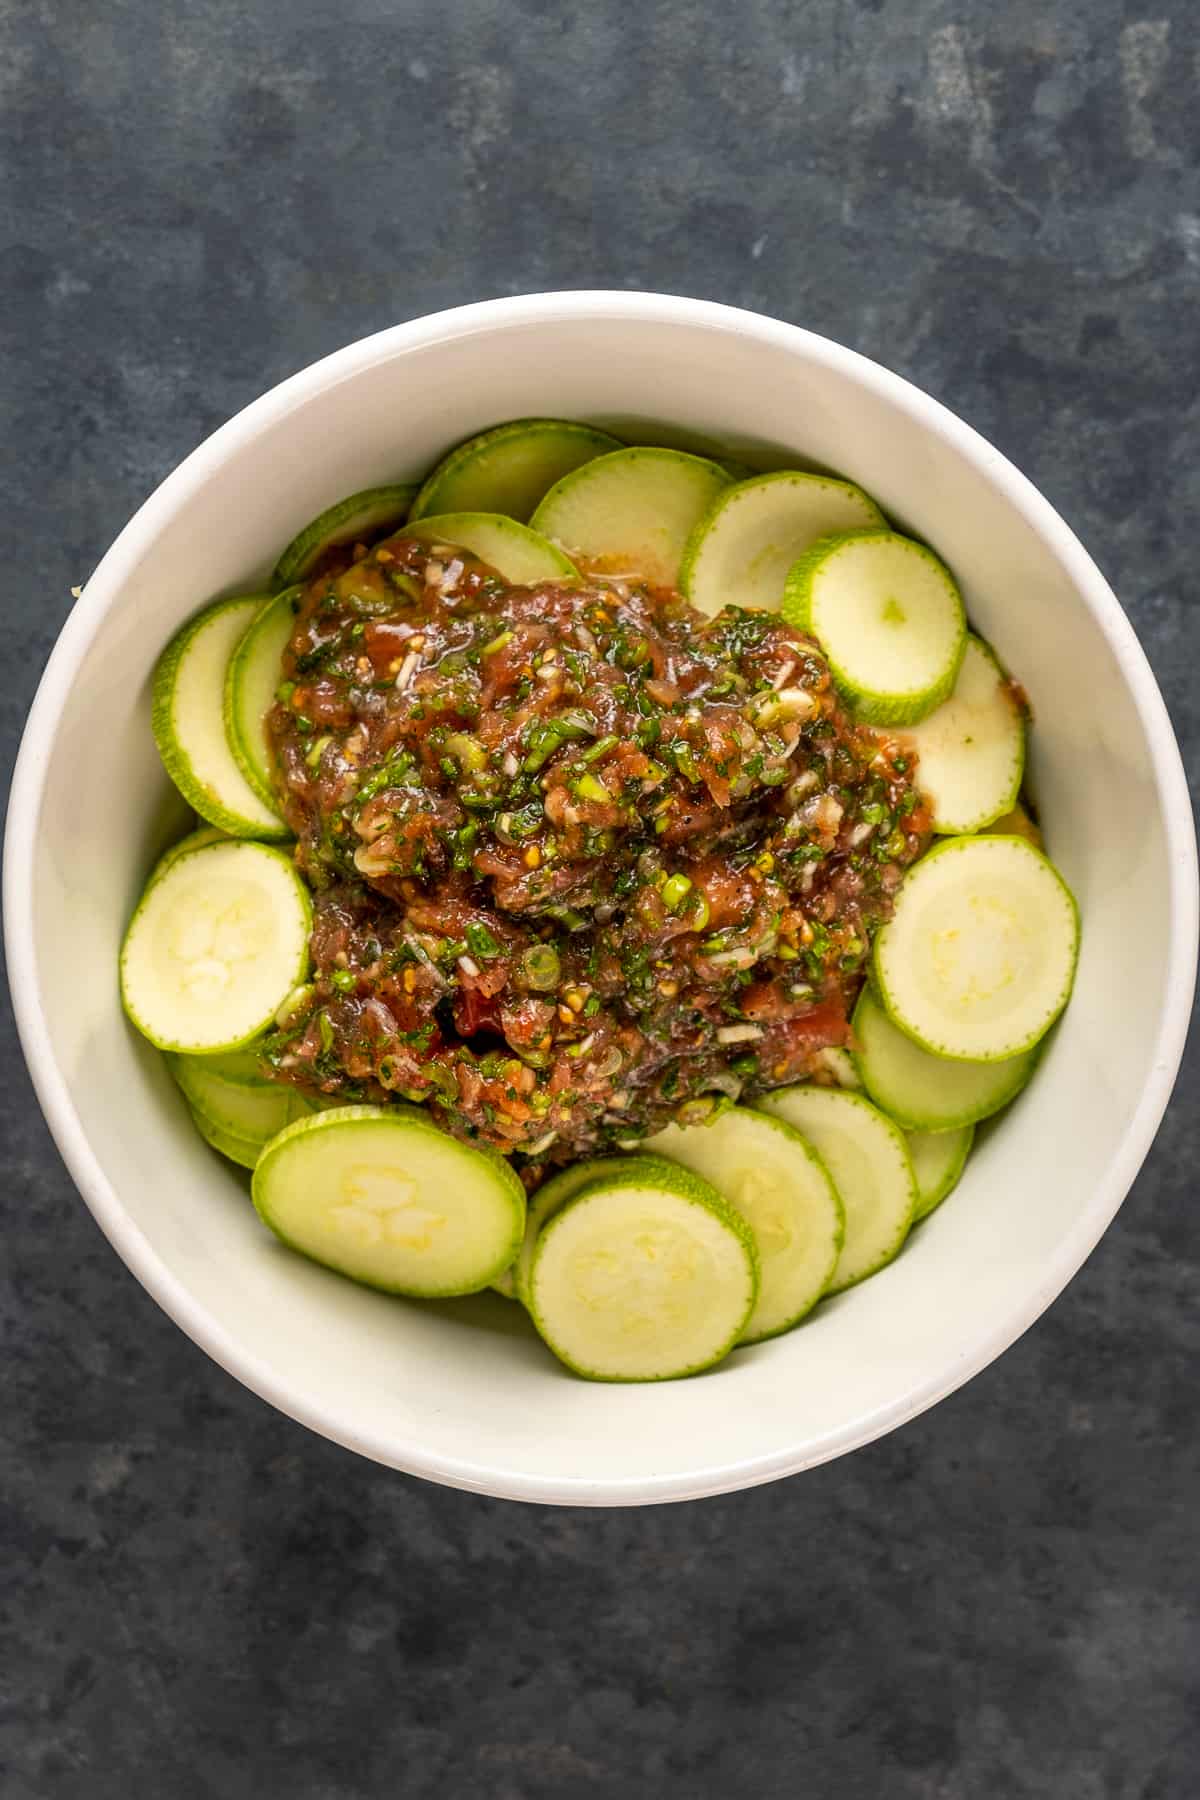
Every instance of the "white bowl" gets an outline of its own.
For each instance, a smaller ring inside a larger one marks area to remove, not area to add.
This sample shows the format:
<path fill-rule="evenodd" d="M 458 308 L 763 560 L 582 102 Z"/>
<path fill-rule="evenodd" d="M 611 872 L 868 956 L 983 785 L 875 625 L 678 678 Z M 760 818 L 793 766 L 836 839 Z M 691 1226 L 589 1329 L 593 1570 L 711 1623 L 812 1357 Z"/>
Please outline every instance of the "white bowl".
<path fill-rule="evenodd" d="M 523 1501 L 631 1505 L 712 1494 L 787 1475 L 852 1449 L 912 1417 L 976 1373 L 1029 1326 L 1081 1265 L 1129 1189 L 1165 1108 L 1181 1053 L 1195 974 L 1197 895 L 1193 823 L 1181 763 L 1161 697 L 1128 622 L 1098 571 L 1053 508 L 987 442 L 911 385 L 840 346 L 787 325 L 717 305 L 653 295 L 573 292 L 490 302 L 415 321 L 355 344 L 280 385 L 213 435 L 146 502 L 98 567 L 60 638 L 29 717 L 12 794 L 5 867 L 9 967 L 22 1041 L 47 1119 L 78 1186 L 119 1254 L 168 1313 L 224 1367 L 283 1411 L 363 1455 L 434 1480 Z M 183 821 L 149 733 L 149 683 L 156 656 L 178 624 L 214 595 L 253 587 L 297 528 L 333 499 L 371 484 L 420 474 L 452 442 L 497 420 L 534 413 L 585 418 L 636 434 L 792 455 L 843 471 L 940 550 L 962 582 L 971 616 L 1027 686 L 1036 716 L 1031 767 L 1052 851 L 1082 906 L 1083 944 L 1074 999 L 1031 1087 L 977 1150 L 961 1187 L 883 1274 L 821 1308 L 800 1331 L 735 1355 L 705 1379 L 646 1386 L 588 1385 L 565 1374 L 505 1301 L 493 1296 L 434 1307 L 382 1298 L 290 1255 L 259 1226 L 239 1181 L 196 1136 L 161 1059 L 123 1022 L 115 963 L 123 927 L 155 853 Z"/>

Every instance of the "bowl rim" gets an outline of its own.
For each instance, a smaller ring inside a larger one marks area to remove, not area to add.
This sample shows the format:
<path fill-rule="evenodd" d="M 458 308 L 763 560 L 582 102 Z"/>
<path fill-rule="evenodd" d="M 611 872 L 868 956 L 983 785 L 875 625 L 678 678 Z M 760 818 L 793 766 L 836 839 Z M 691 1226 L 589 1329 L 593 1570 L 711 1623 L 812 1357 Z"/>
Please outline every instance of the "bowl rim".
<path fill-rule="evenodd" d="M 193 450 L 139 507 L 97 566 L 55 642 L 24 727 L 10 794 L 5 840 L 3 898 L 9 976 L 18 1033 L 40 1105 L 66 1167 L 108 1241 L 162 1309 L 225 1370 L 274 1407 L 323 1436 L 384 1465 L 446 1485 L 517 1501 L 571 1505 L 635 1505 L 707 1497 L 764 1483 L 831 1460 L 892 1430 L 952 1393 L 1009 1347 L 1061 1292 L 1097 1243 L 1133 1184 L 1165 1112 L 1183 1053 L 1195 985 L 1200 901 L 1193 816 L 1183 763 L 1162 695 L 1136 635 L 1106 579 L 1056 509 L 996 448 L 939 401 L 880 364 L 815 332 L 747 310 L 683 296 L 620 290 L 576 290 L 523 294 L 446 309 L 369 335 L 309 365 L 247 405 Z M 671 1475 L 604 1479 L 532 1475 L 465 1457 L 431 1453 L 378 1432 L 348 1432 L 333 1413 L 247 1351 L 188 1292 L 129 1217 L 91 1149 L 55 1053 L 41 1003 L 34 954 L 34 854 L 44 798 L 48 752 L 67 696 L 91 643 L 144 547 L 226 459 L 301 405 L 367 369 L 418 349 L 504 328 L 563 322 L 568 319 L 676 325 L 751 338 L 768 349 L 821 362 L 907 414 L 998 486 L 1062 566 L 1115 655 L 1146 734 L 1170 854 L 1166 1001 L 1135 1114 L 1111 1167 L 1029 1294 L 960 1349 L 937 1376 L 815 1441 Z"/>

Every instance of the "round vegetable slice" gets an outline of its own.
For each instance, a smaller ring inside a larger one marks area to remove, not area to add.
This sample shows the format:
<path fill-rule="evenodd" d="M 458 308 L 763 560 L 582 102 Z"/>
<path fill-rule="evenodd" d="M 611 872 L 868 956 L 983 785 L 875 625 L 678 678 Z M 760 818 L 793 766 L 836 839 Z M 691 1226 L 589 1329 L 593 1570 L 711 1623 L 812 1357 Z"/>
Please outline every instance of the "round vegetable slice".
<path fill-rule="evenodd" d="M 156 668 L 153 686 L 152 727 L 163 763 L 185 800 L 210 824 L 235 837 L 286 838 L 291 834 L 272 806 L 266 805 L 242 772 L 227 738 L 224 722 L 224 693 L 228 663 L 245 631 L 264 604 L 264 596 L 255 595 L 218 602 L 187 623 L 166 647 Z"/>
<path fill-rule="evenodd" d="M 171 1070 L 194 1112 L 203 1115 L 218 1131 L 263 1144 L 295 1119 L 307 1116 L 313 1110 L 299 1089 L 284 1083 L 251 1084 L 229 1079 L 211 1066 L 223 1059 L 184 1055 L 170 1056 Z"/>
<path fill-rule="evenodd" d="M 882 513 L 863 491 L 851 483 L 797 471 L 783 470 L 740 481 L 720 493 L 692 532 L 684 553 L 680 575 L 682 591 L 701 612 L 715 616 L 725 605 L 779 611 L 789 571 L 804 552 L 826 535 L 886 525 Z"/>
<path fill-rule="evenodd" d="M 538 1237 L 528 1281 L 530 1313 L 540 1334 L 561 1361 L 578 1374 L 596 1380 L 644 1382 L 694 1374 L 721 1360 L 739 1339 L 754 1306 L 758 1287 L 757 1253 L 748 1227 L 709 1184 L 677 1165 L 649 1179 L 637 1169 L 621 1170 L 588 1184 L 559 1210 Z"/>
<path fill-rule="evenodd" d="M 822 1068 L 836 1086 L 857 1091 L 861 1089 L 863 1084 L 851 1053 L 840 1047 L 829 1046 L 817 1052 L 817 1058 Z"/>
<path fill-rule="evenodd" d="M 924 720 L 903 734 L 918 753 L 917 783 L 932 804 L 934 831 L 943 834 L 974 833 L 1014 808 L 1023 776 L 1025 757 L 1025 723 L 1011 684 L 988 646 L 978 638 L 969 634 L 952 694 Z"/>
<path fill-rule="evenodd" d="M 528 526 L 499 514 L 461 512 L 427 517 L 413 522 L 407 535 L 428 544 L 465 548 L 492 566 L 508 582 L 519 585 L 578 579 L 578 572 L 572 562 L 556 546 Z"/>
<path fill-rule="evenodd" d="M 924 1218 L 942 1202 L 958 1183 L 974 1140 L 974 1125 L 969 1125 L 957 1130 L 933 1133 L 927 1132 L 910 1132 L 906 1134 L 909 1153 L 918 1187 L 918 1198 L 915 1214 L 916 1221 Z"/>
<path fill-rule="evenodd" d="M 223 1156 L 244 1168 L 253 1169 L 258 1161 L 264 1147 L 263 1141 L 242 1138 L 233 1133 L 225 1131 L 193 1108 L 191 1116 L 196 1129 L 209 1145 Z"/>
<path fill-rule="evenodd" d="M 792 1328 L 814 1307 L 831 1280 L 844 1239 L 844 1216 L 841 1201 L 819 1156 L 802 1134 L 783 1120 L 749 1108 L 736 1107 L 722 1113 L 710 1124 L 693 1127 L 668 1126 L 647 1143 L 709 1181 L 745 1220 L 754 1235 L 760 1258 L 759 1300 L 742 1333 L 741 1342 L 755 1342 Z"/>
<path fill-rule="evenodd" d="M 991 835 L 1004 835 L 1022 837 L 1037 850 L 1044 850 L 1044 842 L 1041 830 L 1024 805 L 1018 801 L 1011 811 L 998 818 L 984 829 Z"/>
<path fill-rule="evenodd" d="M 630 572 L 659 585 L 677 586 L 685 548 L 691 533 L 718 494 L 731 483 L 725 470 L 717 462 L 667 448 L 640 447 L 620 450 L 587 463 L 559 481 L 543 498 L 530 521 L 537 530 L 578 555 L 594 560 L 614 574 Z"/>
<path fill-rule="evenodd" d="M 308 893 L 287 854 L 263 844 L 222 840 L 179 855 L 146 888 L 127 931 L 120 957 L 121 998 L 126 1012 L 139 1031 L 161 1049 L 203 1053 L 237 1049 L 257 1037 L 307 970 L 311 909 Z"/>
<path fill-rule="evenodd" d="M 179 856 L 210 843 L 231 841 L 226 833 L 215 827 L 204 825 L 190 832 L 164 852 L 152 872 L 150 879 L 154 881 Z"/>
<path fill-rule="evenodd" d="M 760 1098 L 760 1107 L 798 1129 L 817 1150 L 835 1185 L 845 1212 L 845 1239 L 827 1292 L 837 1293 L 875 1273 L 897 1255 L 912 1225 L 917 1198 L 916 1184 L 903 1132 L 863 1096 L 848 1090 L 802 1085 L 772 1092 Z"/>
<path fill-rule="evenodd" d="M 277 1088 L 279 1084 L 264 1072 L 255 1042 L 242 1049 L 193 1057 L 193 1061 L 202 1063 L 205 1069 L 226 1081 L 243 1086 Z"/>
<path fill-rule="evenodd" d="M 941 1057 L 989 1062 L 1016 1057 L 1036 1044 L 1065 1007 L 1073 984 L 1079 941 L 1078 913 L 1072 895 L 1053 865 L 1023 838 L 988 835 L 947 839 L 910 868 L 895 900 L 893 916 L 876 935 L 873 968 L 880 996 L 891 1019 L 926 1049 Z"/>
<path fill-rule="evenodd" d="M 548 489 L 577 467 L 598 456 L 623 448 L 618 438 L 580 422 L 536 418 L 511 421 L 481 433 L 460 444 L 438 463 L 417 494 L 410 516 L 413 521 L 431 515 L 460 512 L 500 513 L 525 524 Z"/>
<path fill-rule="evenodd" d="M 490 1284 L 491 1288 L 507 1299 L 515 1301 L 517 1297 L 513 1267 L 511 1266 L 502 1271 Z"/>
<path fill-rule="evenodd" d="M 317 1113 L 288 1126 L 266 1148 L 255 1169 L 251 1193 L 260 1217 L 289 1247 L 361 1283 L 391 1292 L 423 1297 L 442 1297 L 475 1292 L 489 1285 L 515 1258 L 524 1227 L 525 1203 L 522 1184 L 502 1157 L 465 1145 L 439 1130 L 415 1108 L 352 1106 Z"/>
<path fill-rule="evenodd" d="M 303 528 L 282 553 L 273 575 L 273 589 L 278 590 L 305 581 L 325 554 L 338 546 L 372 542 L 396 529 L 404 523 L 417 490 L 415 484 L 395 484 L 361 491 L 346 498 L 329 508 Z"/>
<path fill-rule="evenodd" d="M 265 806 L 281 817 L 273 777 L 273 757 L 265 720 L 273 705 L 281 676 L 281 658 L 291 635 L 302 589 L 295 585 L 274 596 L 251 621 L 229 660 L 223 699 L 223 714 L 228 743 L 246 780 Z"/>
<path fill-rule="evenodd" d="M 948 1059 L 930 1052 L 895 1025 L 869 986 L 863 988 L 855 1010 L 852 1024 L 858 1042 L 857 1065 L 870 1098 L 895 1121 L 909 1130 L 941 1133 L 982 1120 L 1008 1104 L 1029 1080 L 1039 1056 L 1036 1047 L 1011 1058 L 978 1062 Z"/>
<path fill-rule="evenodd" d="M 631 1170 L 651 1182 L 665 1171 L 669 1179 L 673 1165 L 658 1157 L 613 1156 L 581 1160 L 563 1169 L 545 1181 L 528 1199 L 525 1235 L 513 1269 L 515 1296 L 528 1308 L 530 1303 L 528 1283 L 538 1236 L 545 1225 L 575 1194 L 594 1181 Z"/>
<path fill-rule="evenodd" d="M 800 558 L 788 576 L 782 607 L 785 618 L 820 642 L 836 684 L 860 720 L 877 725 L 913 724 L 927 716 L 952 692 L 963 653 L 967 629 L 961 596 L 947 569 L 926 546 L 890 531 L 862 531 L 825 537 Z"/>

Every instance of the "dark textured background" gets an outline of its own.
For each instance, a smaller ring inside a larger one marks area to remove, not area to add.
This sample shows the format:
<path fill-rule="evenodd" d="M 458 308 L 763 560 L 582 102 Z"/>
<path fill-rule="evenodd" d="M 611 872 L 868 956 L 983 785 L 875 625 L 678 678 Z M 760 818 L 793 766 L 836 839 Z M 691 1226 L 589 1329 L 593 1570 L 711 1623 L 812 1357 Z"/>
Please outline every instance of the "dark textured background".
<path fill-rule="evenodd" d="M 465 299 L 555 286 L 628 285 L 713 296 L 811 325 L 896 367 L 959 410 L 1020 463 L 1081 532 L 1132 612 L 1196 768 L 1200 737 L 1198 282 L 1200 275 L 1200 10 L 1188 0 L 742 0 L 734 7 L 689 0 L 426 0 L 0 0 L 5 446 L 13 461 L 1 518 L 6 670 L 0 705 L 6 771 L 37 675 L 79 582 L 145 494 L 209 430 L 278 378 L 363 332 Z M 549 1512 L 438 1490 L 359 1462 L 272 1413 L 206 1360 L 152 1305 L 99 1237 L 52 1150 L 5 1021 L 0 1199 L 5 1211 L 0 1768 L 2 1800 L 307 1800 L 661 1797 L 1190 1800 L 1200 1791 L 1197 1111 L 1194 1058 L 1151 1158 L 1115 1228 L 1050 1314 L 995 1367 L 902 1432 L 821 1471 L 742 1496 L 640 1513 Z"/>

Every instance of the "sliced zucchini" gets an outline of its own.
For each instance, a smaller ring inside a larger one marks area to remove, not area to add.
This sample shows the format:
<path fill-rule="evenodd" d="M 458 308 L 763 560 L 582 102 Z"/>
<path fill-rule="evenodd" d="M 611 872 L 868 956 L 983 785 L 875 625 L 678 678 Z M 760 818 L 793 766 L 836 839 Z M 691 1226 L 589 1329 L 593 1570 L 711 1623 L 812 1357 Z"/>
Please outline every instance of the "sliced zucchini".
<path fill-rule="evenodd" d="M 224 728 L 223 705 L 227 667 L 238 643 L 265 601 L 260 594 L 218 602 L 187 623 L 168 645 L 157 664 L 153 686 L 152 726 L 163 764 L 185 799 L 205 821 L 234 837 L 287 838 L 289 829 L 251 786 L 235 758 Z"/>
<path fill-rule="evenodd" d="M 279 1085 L 271 1076 L 264 1072 L 256 1044 L 252 1043 L 245 1048 L 225 1053 L 210 1054 L 194 1060 L 202 1061 L 207 1070 L 225 1080 L 242 1086 L 275 1088 Z"/>
<path fill-rule="evenodd" d="M 460 444 L 438 463 L 417 494 L 409 517 L 413 521 L 429 515 L 463 512 L 499 513 L 525 524 L 546 492 L 563 477 L 589 460 L 624 447 L 616 437 L 580 422 L 536 418 L 516 420 L 494 427 Z"/>
<path fill-rule="evenodd" d="M 233 1133 L 223 1130 L 195 1109 L 191 1109 L 191 1117 L 198 1132 L 212 1148 L 228 1159 L 246 1169 L 254 1169 L 264 1147 L 262 1140 L 242 1138 Z"/>
<path fill-rule="evenodd" d="M 291 1124 L 269 1143 L 255 1169 L 251 1193 L 260 1217 L 289 1247 L 359 1282 L 385 1291 L 423 1297 L 445 1297 L 487 1288 L 515 1257 L 524 1228 L 525 1198 L 521 1182 L 502 1157 L 464 1144 L 437 1129 L 419 1110 L 397 1107 L 351 1106 L 320 1112 Z"/>
<path fill-rule="evenodd" d="M 841 1200 L 845 1216 L 845 1240 L 827 1292 L 835 1294 L 868 1277 L 895 1258 L 912 1225 L 917 1199 L 917 1188 L 903 1132 L 862 1095 L 846 1090 L 805 1084 L 772 1092 L 760 1098 L 762 1109 L 784 1120 L 803 1134 L 821 1156 Z"/>
<path fill-rule="evenodd" d="M 635 1167 L 623 1168 L 586 1185 L 545 1225 L 537 1240 L 528 1280 L 529 1309 L 537 1330 L 560 1360 L 577 1373 L 601 1381 L 650 1381 L 691 1375 L 720 1361 L 741 1337 L 758 1295 L 758 1257 L 749 1228 L 711 1186 L 686 1169 L 674 1166 L 649 1178 Z"/>
<path fill-rule="evenodd" d="M 985 828 L 988 835 L 1004 835 L 1022 837 L 1039 851 L 1044 851 L 1044 840 L 1041 830 L 1024 805 L 1019 800 L 1011 811 L 998 818 Z"/>
<path fill-rule="evenodd" d="M 121 1000 L 132 1023 L 160 1049 L 209 1054 L 243 1047 L 271 1023 L 278 1008 L 307 971 L 311 908 L 308 892 L 289 857 L 273 847 L 249 842 L 218 841 L 177 856 L 146 887 L 127 931 L 120 957 Z"/>
<path fill-rule="evenodd" d="M 799 471 L 783 470 L 743 480 L 719 493 L 690 536 L 681 562 L 681 590 L 700 611 L 713 616 L 725 606 L 779 611 L 789 571 L 800 557 L 825 535 L 886 525 L 882 513 L 864 491 L 850 483 Z"/>
<path fill-rule="evenodd" d="M 966 638 L 965 614 L 959 592 L 947 569 L 927 547 L 895 532 L 871 530 L 826 537 L 800 558 L 788 575 L 782 609 L 786 619 L 819 641 L 838 689 L 859 718 L 874 725 L 908 725 L 925 718 L 949 696 L 956 680 Z"/>
<path fill-rule="evenodd" d="M 969 1125 L 956 1130 L 940 1132 L 910 1132 L 906 1134 L 909 1153 L 917 1183 L 918 1195 L 915 1217 L 918 1221 L 931 1213 L 949 1194 L 958 1183 L 974 1140 L 974 1125 Z"/>
<path fill-rule="evenodd" d="M 926 718 L 903 734 L 918 753 L 917 782 L 932 805 L 934 831 L 945 835 L 978 832 L 1014 807 L 1023 777 L 1025 757 L 1025 722 L 1008 680 L 987 644 L 969 633 L 952 694 Z"/>
<path fill-rule="evenodd" d="M 490 1284 L 491 1288 L 507 1299 L 515 1301 L 517 1298 L 513 1266 L 510 1265 L 499 1274 Z"/>
<path fill-rule="evenodd" d="M 150 879 L 156 879 L 178 856 L 213 842 L 231 841 L 226 833 L 215 827 L 204 825 L 193 830 L 165 851 L 155 866 Z"/>
<path fill-rule="evenodd" d="M 295 585 L 277 594 L 252 620 L 233 653 L 228 666 L 223 701 L 223 715 L 228 743 L 241 771 L 261 801 L 281 818 L 274 778 L 273 755 L 265 721 L 273 705 L 282 674 L 281 659 L 292 632 L 302 589 Z"/>
<path fill-rule="evenodd" d="M 632 1168 L 650 1181 L 663 1172 L 661 1158 L 622 1155 L 581 1160 L 559 1171 L 544 1182 L 528 1199 L 525 1235 L 513 1269 L 516 1298 L 529 1308 L 528 1278 L 539 1233 L 553 1215 L 589 1183 Z M 666 1164 L 666 1171 L 669 1177 L 672 1165 Z"/>
<path fill-rule="evenodd" d="M 986 1118 L 1008 1104 L 1029 1080 L 1038 1059 L 1037 1047 L 1010 1058 L 979 1062 L 948 1059 L 930 1052 L 895 1025 L 869 986 L 864 987 L 856 1006 L 852 1025 L 858 1042 L 856 1062 L 868 1094 L 882 1110 L 906 1129 L 932 1133 L 948 1132 Z"/>
<path fill-rule="evenodd" d="M 405 535 L 432 545 L 442 543 L 467 549 L 490 565 L 507 581 L 517 586 L 551 581 L 570 581 L 579 578 L 574 564 L 553 544 L 530 527 L 499 514 L 461 512 L 421 518 L 413 522 Z"/>
<path fill-rule="evenodd" d="M 1079 940 L 1078 914 L 1072 894 L 1051 863 L 1022 838 L 984 835 L 946 839 L 910 868 L 896 898 L 893 915 L 876 935 L 873 958 L 875 980 L 887 1014 L 907 1034 L 936 1056 L 990 1062 L 1016 1057 L 1038 1042 L 1067 1004 L 1073 983 Z"/>
<path fill-rule="evenodd" d="M 754 1236 L 760 1256 L 759 1298 L 739 1341 L 755 1342 L 790 1329 L 810 1311 L 829 1285 L 842 1248 L 845 1222 L 841 1201 L 820 1157 L 801 1133 L 781 1119 L 749 1108 L 735 1107 L 717 1116 L 711 1124 L 693 1127 L 670 1126 L 647 1141 L 649 1147 L 681 1163 L 711 1183 L 746 1221 Z"/>
<path fill-rule="evenodd" d="M 298 1089 L 286 1083 L 247 1084 L 216 1073 L 211 1065 L 224 1059 L 176 1054 L 168 1059 L 173 1074 L 193 1110 L 220 1131 L 262 1145 L 295 1119 L 308 1116 L 313 1109 Z"/>
<path fill-rule="evenodd" d="M 856 1091 L 861 1089 L 863 1084 L 851 1053 L 843 1048 L 830 1046 L 818 1052 L 818 1059 L 825 1073 L 831 1078 L 834 1085 Z"/>
<path fill-rule="evenodd" d="M 638 447 L 620 450 L 597 458 L 572 472 L 551 488 L 534 512 L 531 522 L 538 531 L 573 552 L 617 573 L 628 572 L 660 586 L 677 587 L 685 548 L 692 531 L 720 492 L 731 484 L 725 470 L 716 462 L 671 449 Z"/>
<path fill-rule="evenodd" d="M 406 519 L 417 490 L 416 484 L 395 484 L 361 491 L 339 502 L 319 515 L 294 538 L 281 555 L 273 576 L 273 589 L 276 591 L 306 581 L 324 554 L 338 546 L 372 542 L 399 528 Z"/>

